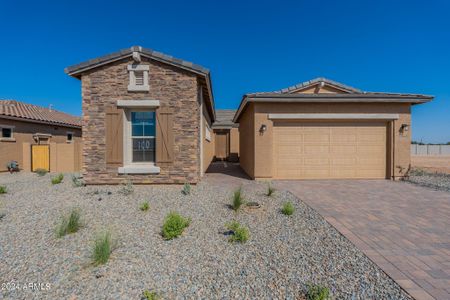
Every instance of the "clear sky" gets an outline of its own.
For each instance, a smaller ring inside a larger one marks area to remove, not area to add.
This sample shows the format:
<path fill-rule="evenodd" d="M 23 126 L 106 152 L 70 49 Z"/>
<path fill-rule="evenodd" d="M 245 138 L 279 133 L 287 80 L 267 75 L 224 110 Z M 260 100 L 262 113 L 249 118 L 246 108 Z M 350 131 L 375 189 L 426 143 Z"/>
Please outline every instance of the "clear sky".
<path fill-rule="evenodd" d="M 216 108 L 236 108 L 244 93 L 275 90 L 317 77 L 326 77 L 364 90 L 431 94 L 437 98 L 431 103 L 413 107 L 413 139 L 428 142 L 450 142 L 450 0 L 425 1 L 363 1 L 262 1 L 121 1 L 20 1 L 0 0 L 0 98 L 10 98 L 44 106 L 53 104 L 54 108 L 77 115 L 81 115 L 81 97 L 80 82 L 66 75 L 63 70 L 67 66 L 135 45 L 151 48 L 201 65 L 211 69 Z"/>

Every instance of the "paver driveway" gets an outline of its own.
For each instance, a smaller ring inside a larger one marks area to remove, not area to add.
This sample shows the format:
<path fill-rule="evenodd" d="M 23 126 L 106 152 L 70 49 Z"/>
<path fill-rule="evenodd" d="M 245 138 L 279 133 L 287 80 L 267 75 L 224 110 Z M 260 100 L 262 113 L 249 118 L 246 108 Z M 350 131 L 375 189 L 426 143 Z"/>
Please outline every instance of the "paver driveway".
<path fill-rule="evenodd" d="M 275 183 L 280 188 L 288 190 L 314 208 L 344 235 L 350 240 L 416 299 L 450 299 L 450 193 L 435 191 L 402 182 L 382 181 L 333 181 L 279 181 Z"/>

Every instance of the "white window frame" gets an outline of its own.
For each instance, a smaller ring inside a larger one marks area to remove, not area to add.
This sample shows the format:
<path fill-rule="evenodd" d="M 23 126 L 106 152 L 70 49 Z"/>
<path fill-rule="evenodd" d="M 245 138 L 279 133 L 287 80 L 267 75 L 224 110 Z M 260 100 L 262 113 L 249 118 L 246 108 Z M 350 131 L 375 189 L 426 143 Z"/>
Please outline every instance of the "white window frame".
<path fill-rule="evenodd" d="M 15 141 L 14 132 L 15 126 L 8 125 L 4 125 L 0 124 L 0 141 L 10 142 L 14 142 Z M 10 129 L 11 131 L 11 137 L 3 137 L 3 135 L 2 131 L 5 127 L 5 129 Z"/>
<path fill-rule="evenodd" d="M 131 64 L 133 65 L 128 65 L 129 79 L 128 91 L 149 91 L 149 65 L 135 64 Z M 143 76 L 144 76 L 143 80 L 143 85 L 136 85 L 136 79 L 135 72 L 143 72 Z"/>
<path fill-rule="evenodd" d="M 123 159 L 124 165 L 118 168 L 118 174 L 160 174 L 160 167 L 156 166 L 156 162 L 132 162 L 132 151 L 131 120 L 131 111 L 155 111 L 156 115 L 156 110 L 159 106 L 159 100 L 117 100 L 117 107 L 124 107 L 123 138 Z M 156 147 L 156 136 L 155 138 L 155 149 Z M 156 152 L 155 154 L 155 160 L 156 158 Z"/>
<path fill-rule="evenodd" d="M 74 139 L 74 132 L 70 131 L 67 131 L 66 134 L 66 142 L 69 143 L 73 143 Z M 71 139 L 71 140 L 68 139 L 68 135 L 70 134 L 72 138 Z"/>

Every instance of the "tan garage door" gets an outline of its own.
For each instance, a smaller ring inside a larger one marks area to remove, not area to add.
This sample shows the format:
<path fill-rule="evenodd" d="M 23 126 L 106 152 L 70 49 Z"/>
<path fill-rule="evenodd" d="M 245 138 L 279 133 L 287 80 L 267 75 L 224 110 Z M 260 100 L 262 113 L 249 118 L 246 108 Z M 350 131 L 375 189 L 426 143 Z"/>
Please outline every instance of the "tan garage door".
<path fill-rule="evenodd" d="M 334 179 L 357 178 L 386 178 L 386 123 L 352 122 L 337 122 L 282 122 L 274 124 L 274 177 L 280 179 Z"/>

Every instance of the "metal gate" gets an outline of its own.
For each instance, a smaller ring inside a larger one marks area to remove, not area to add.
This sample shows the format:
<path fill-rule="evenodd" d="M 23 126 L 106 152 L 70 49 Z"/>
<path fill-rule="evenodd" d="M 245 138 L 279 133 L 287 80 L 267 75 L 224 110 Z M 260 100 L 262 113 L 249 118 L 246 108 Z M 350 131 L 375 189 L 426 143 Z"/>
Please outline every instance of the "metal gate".
<path fill-rule="evenodd" d="M 31 161 L 32 165 L 32 170 L 33 172 L 39 169 L 44 169 L 42 170 L 50 171 L 49 165 L 50 163 L 50 154 L 49 145 L 32 145 L 31 153 L 32 155 Z"/>

